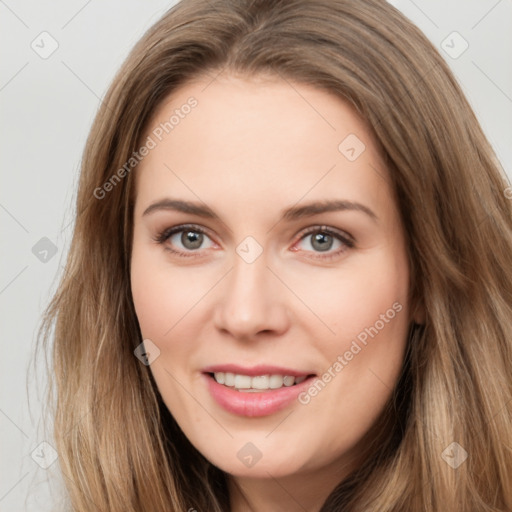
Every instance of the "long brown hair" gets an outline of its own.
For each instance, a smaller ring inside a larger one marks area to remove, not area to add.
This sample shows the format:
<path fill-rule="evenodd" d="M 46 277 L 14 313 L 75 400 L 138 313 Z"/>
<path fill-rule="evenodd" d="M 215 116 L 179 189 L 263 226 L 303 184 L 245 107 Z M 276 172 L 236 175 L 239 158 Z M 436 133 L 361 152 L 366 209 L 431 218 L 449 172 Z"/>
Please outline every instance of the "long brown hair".
<path fill-rule="evenodd" d="M 84 152 L 77 201 L 77 215 L 66 267 L 58 290 L 46 312 L 41 331 L 45 347 L 52 350 L 55 441 L 72 511 L 219 511 L 230 509 L 226 476 L 192 447 L 162 402 L 150 372 L 132 353 L 142 340 L 131 297 L 129 268 L 132 238 L 133 181 L 136 168 L 98 193 L 139 147 L 152 115 L 163 100 L 179 86 L 208 73 L 213 77 L 222 69 L 250 76 L 266 73 L 328 91 L 353 105 L 370 126 L 385 158 L 406 232 L 411 268 L 411 297 L 425 312 L 425 324 L 412 331 L 402 375 L 385 415 L 396 427 L 394 437 L 382 446 L 376 446 L 371 458 L 330 495 L 321 511 L 512 511 L 512 207 L 505 195 L 506 178 L 469 105 L 447 65 L 425 36 L 394 7 L 380 0 L 183 0 L 164 15 L 134 47 L 106 94 L 93 125 Z M 467 459 L 455 469 L 449 460 L 467 453 Z"/>

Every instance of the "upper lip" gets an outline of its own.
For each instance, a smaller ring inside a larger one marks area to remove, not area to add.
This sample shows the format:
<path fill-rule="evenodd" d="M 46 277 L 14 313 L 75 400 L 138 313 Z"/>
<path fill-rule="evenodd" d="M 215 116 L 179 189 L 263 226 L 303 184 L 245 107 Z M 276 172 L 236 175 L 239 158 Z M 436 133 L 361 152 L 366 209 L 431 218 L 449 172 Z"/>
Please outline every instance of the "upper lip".
<path fill-rule="evenodd" d="M 313 372 L 304 371 L 271 365 L 258 365 L 249 367 L 245 367 L 235 364 L 220 364 L 206 367 L 201 370 L 205 373 L 212 373 L 225 372 L 250 376 L 273 375 L 293 376 L 298 377 L 312 375 L 315 373 Z"/>

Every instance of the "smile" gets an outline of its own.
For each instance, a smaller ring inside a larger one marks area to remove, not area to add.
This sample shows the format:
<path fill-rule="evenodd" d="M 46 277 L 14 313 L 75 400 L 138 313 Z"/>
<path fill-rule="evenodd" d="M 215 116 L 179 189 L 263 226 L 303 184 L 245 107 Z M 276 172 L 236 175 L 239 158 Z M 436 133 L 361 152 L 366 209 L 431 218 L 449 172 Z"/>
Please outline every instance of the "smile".
<path fill-rule="evenodd" d="M 297 399 L 298 395 L 308 387 L 316 376 L 315 374 L 268 366 L 260 366 L 249 369 L 233 365 L 225 365 L 221 367 L 215 367 L 205 368 L 202 373 L 208 391 L 214 402 L 227 412 L 240 416 L 251 417 L 259 417 L 271 415 L 292 405 Z"/>
<path fill-rule="evenodd" d="M 216 372 L 213 375 L 216 382 L 225 386 L 230 387 L 242 392 L 259 392 L 271 389 L 279 389 L 285 386 L 288 387 L 299 384 L 305 380 L 306 376 L 297 377 L 289 375 L 284 376 L 278 374 L 253 376 L 238 374 L 227 372 Z"/>

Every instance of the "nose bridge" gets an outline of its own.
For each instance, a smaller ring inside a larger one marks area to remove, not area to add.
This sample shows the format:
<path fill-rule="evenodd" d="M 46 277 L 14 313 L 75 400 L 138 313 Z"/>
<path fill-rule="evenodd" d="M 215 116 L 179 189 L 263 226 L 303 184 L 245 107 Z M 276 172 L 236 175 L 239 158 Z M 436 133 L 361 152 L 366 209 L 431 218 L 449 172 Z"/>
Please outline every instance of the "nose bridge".
<path fill-rule="evenodd" d="M 248 298 L 255 299 L 260 303 L 264 303 L 264 299 L 269 290 L 268 276 L 269 272 L 265 255 L 260 255 L 255 261 L 249 262 L 238 256 L 235 260 L 232 275 L 232 281 L 231 285 L 234 293 L 239 294 Z"/>
<path fill-rule="evenodd" d="M 230 331 L 235 337 L 250 337 L 261 331 L 281 331 L 286 328 L 287 316 L 282 294 L 278 289 L 279 283 L 268 269 L 265 254 L 261 254 L 253 260 L 245 258 L 243 254 L 235 254 L 232 269 L 224 284 L 216 316 L 217 327 Z"/>

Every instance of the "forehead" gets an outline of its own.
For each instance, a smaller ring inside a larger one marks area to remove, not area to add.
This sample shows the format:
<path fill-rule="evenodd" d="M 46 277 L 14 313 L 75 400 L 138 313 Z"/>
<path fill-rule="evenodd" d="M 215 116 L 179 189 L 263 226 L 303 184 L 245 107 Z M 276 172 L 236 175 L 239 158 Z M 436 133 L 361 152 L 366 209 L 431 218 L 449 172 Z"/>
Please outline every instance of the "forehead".
<path fill-rule="evenodd" d="M 367 125 L 349 104 L 333 94 L 309 85 L 296 83 L 279 78 L 250 78 L 225 76 L 214 79 L 208 77 L 184 85 L 163 101 L 150 122 L 144 140 L 151 137 L 154 146 L 137 168 L 137 199 L 148 200 L 158 198 L 167 192 L 182 195 L 193 200 L 215 198 L 247 210 L 253 202 L 266 201 L 269 209 L 272 201 L 294 203 L 306 195 L 313 199 L 337 190 L 355 200 L 370 196 L 376 201 L 386 190 L 385 170 L 372 134 Z"/>

